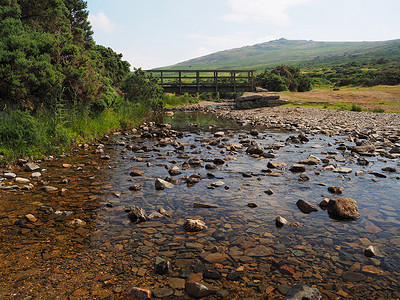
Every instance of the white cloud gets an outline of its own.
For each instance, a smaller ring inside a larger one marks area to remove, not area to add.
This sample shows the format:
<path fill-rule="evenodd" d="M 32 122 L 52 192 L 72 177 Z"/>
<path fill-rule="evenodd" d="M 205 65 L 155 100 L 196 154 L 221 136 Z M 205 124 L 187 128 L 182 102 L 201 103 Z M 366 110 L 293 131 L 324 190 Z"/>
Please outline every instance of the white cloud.
<path fill-rule="evenodd" d="M 290 24 L 290 18 L 288 14 L 288 10 L 293 7 L 307 4 L 311 2 L 311 0 L 227 0 L 228 5 L 232 8 L 233 12 L 222 17 L 223 20 L 233 22 L 248 22 L 267 23 L 286 26 Z"/>
<path fill-rule="evenodd" d="M 116 28 L 117 26 L 107 17 L 105 13 L 101 12 L 97 13 L 99 14 L 89 14 L 88 18 L 95 32 L 100 31 L 104 32 L 108 34 L 112 34 Z"/>

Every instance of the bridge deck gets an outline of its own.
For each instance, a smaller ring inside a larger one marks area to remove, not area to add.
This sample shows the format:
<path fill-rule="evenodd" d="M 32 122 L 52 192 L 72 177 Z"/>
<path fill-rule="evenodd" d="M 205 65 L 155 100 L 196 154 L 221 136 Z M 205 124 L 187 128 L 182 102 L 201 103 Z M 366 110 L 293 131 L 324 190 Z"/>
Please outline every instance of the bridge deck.
<path fill-rule="evenodd" d="M 223 92 L 250 92 L 255 90 L 254 74 L 255 70 L 147 70 L 146 72 L 153 74 L 154 77 L 157 78 L 159 83 L 165 92 L 176 93 L 182 94 L 183 93 Z"/>

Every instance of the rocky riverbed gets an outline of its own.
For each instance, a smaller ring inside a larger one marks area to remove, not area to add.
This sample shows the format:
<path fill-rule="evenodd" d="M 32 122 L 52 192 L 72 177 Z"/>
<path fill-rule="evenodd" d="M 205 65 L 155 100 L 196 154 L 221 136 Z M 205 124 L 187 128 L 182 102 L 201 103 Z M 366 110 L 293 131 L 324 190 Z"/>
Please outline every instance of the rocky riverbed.
<path fill-rule="evenodd" d="M 188 108 L 196 113 L 175 113 L 141 126 L 138 131 L 117 133 L 92 145 L 81 145 L 70 154 L 31 164 L 22 160 L 12 169 L 4 170 L 1 181 L 0 231 L 0 297 L 6 299 L 143 299 L 149 298 L 180 299 L 293 299 L 307 297 L 314 299 L 399 299 L 398 285 L 400 277 L 400 205 L 397 200 L 399 192 L 399 148 L 397 115 L 339 112 L 335 123 L 334 112 L 289 108 L 269 108 L 235 112 L 226 107 L 204 104 Z"/>

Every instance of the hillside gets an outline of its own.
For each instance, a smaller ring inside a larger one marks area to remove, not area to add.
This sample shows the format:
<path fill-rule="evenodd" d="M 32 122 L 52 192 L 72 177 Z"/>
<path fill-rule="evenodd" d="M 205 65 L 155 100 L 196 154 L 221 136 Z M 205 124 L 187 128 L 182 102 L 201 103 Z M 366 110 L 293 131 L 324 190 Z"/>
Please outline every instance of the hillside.
<path fill-rule="evenodd" d="M 169 69 L 255 69 L 259 70 L 276 66 L 282 64 L 299 66 L 318 67 L 335 64 L 373 59 L 384 57 L 391 60 L 400 60 L 400 39 L 387 41 L 371 42 L 324 42 L 301 40 L 287 40 L 281 39 L 259 44 L 218 52 L 191 60 L 186 61 L 167 67 Z"/>

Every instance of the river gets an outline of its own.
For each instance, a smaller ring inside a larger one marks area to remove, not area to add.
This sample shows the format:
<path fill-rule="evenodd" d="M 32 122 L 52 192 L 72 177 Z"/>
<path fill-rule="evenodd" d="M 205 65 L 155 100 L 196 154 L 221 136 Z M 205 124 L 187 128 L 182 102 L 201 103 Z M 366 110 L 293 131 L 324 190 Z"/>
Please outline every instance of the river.
<path fill-rule="evenodd" d="M 190 299 L 184 285 L 189 281 L 200 282 L 216 291 L 208 299 L 282 299 L 294 284 L 303 284 L 317 288 L 325 299 L 394 299 L 399 298 L 400 259 L 399 174 L 381 171 L 386 167 L 398 168 L 398 160 L 374 154 L 367 157 L 369 164 L 363 167 L 345 146 L 353 143 L 345 136 L 307 135 L 308 142 L 296 142 L 297 133 L 239 126 L 235 123 L 209 115 L 190 113 L 177 113 L 173 116 L 160 116 L 154 121 L 160 124 L 171 124 L 162 127 L 144 126 L 137 132 L 120 133 L 103 140 L 104 154 L 98 144 L 79 147 L 70 154 L 41 162 L 41 177 L 31 180 L 34 189 L 25 191 L 18 187 L 1 190 L 0 211 L 0 299 L 117 299 L 133 286 L 151 290 L 155 296 L 171 299 Z M 326 198 L 348 197 L 356 200 L 360 217 L 355 221 L 339 221 L 331 218 L 325 209 L 304 215 L 295 204 L 300 198 L 317 205 Z M 127 217 L 131 205 L 143 208 L 148 215 L 162 208 L 171 216 L 135 224 Z M 290 166 L 310 156 L 317 156 L 323 162 L 306 166 L 306 175 L 289 171 Z M 182 226 L 187 218 L 203 220 L 207 228 L 199 232 L 186 232 Z M 252 140 L 263 146 L 268 158 L 246 154 L 247 144 Z M 167 179 L 175 185 L 171 189 L 155 190 L 155 178 Z M 166 275 L 156 274 L 155 262 L 164 260 L 171 263 Z M 324 169 L 328 164 L 350 168 L 352 172 L 344 174 Z M 343 194 L 339 196 L 327 192 L 330 185 L 343 187 Z M 363 250 L 372 245 L 377 249 L 375 257 L 366 257 Z M 277 228 L 275 220 L 278 215 L 288 220 L 288 224 Z M 268 168 L 269 161 L 286 163 L 281 169 Z M 170 177 L 168 170 L 173 166 L 178 166 L 181 174 Z M 166 131 L 166 137 L 150 138 L 149 132 L 157 132 Z M 30 178 L 31 174 L 16 168 L 18 177 Z M 187 164 L 190 158 L 201 158 L 200 164 Z M 6 178 L 2 183 L 4 188 L 16 184 Z M 204 208 L 193 203 L 207 204 L 218 207 Z M 186 178 L 190 176 L 197 179 L 188 185 Z M 44 190 L 45 185 L 55 187 L 54 191 Z M 132 169 L 138 171 L 138 176 L 131 176 Z"/>

